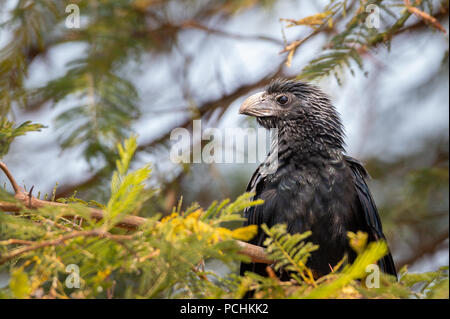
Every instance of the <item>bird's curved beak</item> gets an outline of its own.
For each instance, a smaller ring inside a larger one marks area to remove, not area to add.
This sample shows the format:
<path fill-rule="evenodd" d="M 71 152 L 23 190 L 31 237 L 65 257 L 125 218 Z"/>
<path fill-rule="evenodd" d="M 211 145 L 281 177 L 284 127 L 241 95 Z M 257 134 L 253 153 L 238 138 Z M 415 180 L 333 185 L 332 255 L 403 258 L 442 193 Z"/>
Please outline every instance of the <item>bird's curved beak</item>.
<path fill-rule="evenodd" d="M 264 91 L 254 94 L 246 99 L 242 104 L 239 110 L 239 114 L 245 114 L 251 116 L 259 117 L 274 116 L 274 110 L 271 106 L 270 102 L 267 98 Z"/>

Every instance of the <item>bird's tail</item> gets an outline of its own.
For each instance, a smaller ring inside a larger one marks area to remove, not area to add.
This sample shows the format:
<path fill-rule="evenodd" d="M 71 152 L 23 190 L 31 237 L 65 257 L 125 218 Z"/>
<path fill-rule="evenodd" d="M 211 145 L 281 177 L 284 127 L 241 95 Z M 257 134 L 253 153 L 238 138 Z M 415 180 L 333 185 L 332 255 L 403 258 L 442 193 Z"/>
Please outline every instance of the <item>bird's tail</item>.
<path fill-rule="evenodd" d="M 240 276 L 244 276 L 247 271 L 253 272 L 259 275 L 266 277 L 267 275 L 266 267 L 268 266 L 267 264 L 257 263 L 241 263 L 240 266 Z M 246 292 L 246 293 L 243 297 L 243 299 L 249 299 L 254 297 L 255 292 L 254 290 L 250 290 Z"/>
<path fill-rule="evenodd" d="M 394 276 L 397 277 L 397 274 L 393 258 L 390 252 L 388 254 L 381 259 L 379 263 L 381 267 L 382 271 L 386 273 Z"/>
<path fill-rule="evenodd" d="M 241 263 L 240 268 L 240 275 L 243 276 L 244 276 L 245 272 L 250 271 L 262 276 L 267 276 L 266 266 L 267 267 L 268 266 L 267 264 L 259 263 Z"/>

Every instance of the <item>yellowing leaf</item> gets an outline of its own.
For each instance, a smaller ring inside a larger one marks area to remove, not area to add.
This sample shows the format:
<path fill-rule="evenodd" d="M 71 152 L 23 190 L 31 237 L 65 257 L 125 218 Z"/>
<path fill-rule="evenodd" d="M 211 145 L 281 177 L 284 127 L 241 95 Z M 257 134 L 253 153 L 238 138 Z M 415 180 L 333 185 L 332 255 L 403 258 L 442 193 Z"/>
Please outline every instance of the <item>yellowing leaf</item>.
<path fill-rule="evenodd" d="M 11 278 L 9 285 L 12 292 L 16 298 L 27 298 L 31 291 L 31 287 L 29 281 L 27 273 L 22 270 L 23 269 L 19 269 L 17 270 L 16 270 L 12 273 Z"/>
<path fill-rule="evenodd" d="M 172 213 L 172 214 L 163 218 L 162 218 L 160 222 L 163 223 L 165 223 L 177 217 L 179 215 L 176 213 Z"/>
<path fill-rule="evenodd" d="M 253 238 L 256 234 L 258 230 L 257 226 L 255 225 L 249 225 L 249 226 L 238 228 L 232 231 L 232 237 L 235 239 L 246 241 L 247 241 Z"/>
<path fill-rule="evenodd" d="M 327 12 L 320 13 L 300 19 L 301 20 L 287 19 L 282 19 L 280 20 L 285 21 L 290 23 L 287 27 L 297 26 L 300 25 L 304 25 L 309 26 L 313 28 L 323 25 L 326 21 L 330 26 L 330 20 L 332 19 L 327 19 L 334 13 L 331 11 L 325 11 Z"/>
<path fill-rule="evenodd" d="M 352 232 L 348 232 L 347 236 L 348 236 L 350 242 L 349 243 L 352 248 L 355 252 L 360 253 L 366 248 L 368 238 L 368 234 L 360 231 L 359 230 L 356 234 Z"/>
<path fill-rule="evenodd" d="M 334 19 L 330 18 L 328 20 L 328 26 L 330 29 L 333 28 L 333 20 Z"/>
<path fill-rule="evenodd" d="M 193 218 L 197 220 L 198 220 L 201 215 L 203 214 L 203 210 L 201 209 L 197 209 L 197 210 L 188 215 L 187 219 L 188 218 Z"/>

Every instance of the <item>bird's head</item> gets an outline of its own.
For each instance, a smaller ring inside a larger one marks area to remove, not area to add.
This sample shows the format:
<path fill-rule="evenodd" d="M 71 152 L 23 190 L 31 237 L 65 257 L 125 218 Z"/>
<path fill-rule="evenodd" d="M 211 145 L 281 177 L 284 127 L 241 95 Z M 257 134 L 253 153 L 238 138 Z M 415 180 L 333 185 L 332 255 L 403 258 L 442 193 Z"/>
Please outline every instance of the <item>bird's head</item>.
<path fill-rule="evenodd" d="M 317 144 L 325 144 L 334 148 L 343 149 L 343 129 L 339 115 L 326 94 L 321 91 L 318 87 L 304 82 L 288 80 L 274 80 L 267 87 L 265 91 L 257 93 L 247 98 L 240 107 L 239 113 L 255 117 L 260 125 L 268 129 L 275 128 L 288 134 L 291 139 L 303 140 Z"/>

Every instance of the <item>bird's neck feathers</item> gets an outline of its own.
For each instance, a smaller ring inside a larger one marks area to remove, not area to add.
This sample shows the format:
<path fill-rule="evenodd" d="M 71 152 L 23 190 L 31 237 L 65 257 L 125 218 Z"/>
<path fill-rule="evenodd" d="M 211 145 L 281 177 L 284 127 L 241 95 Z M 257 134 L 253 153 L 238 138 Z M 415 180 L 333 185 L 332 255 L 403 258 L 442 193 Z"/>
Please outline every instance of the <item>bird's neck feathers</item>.
<path fill-rule="evenodd" d="M 300 118 L 280 121 L 278 124 L 278 153 L 280 159 L 293 160 L 303 162 L 311 160 L 315 161 L 320 160 L 335 160 L 338 156 L 340 159 L 345 150 L 343 129 L 339 117 L 333 114 L 328 116 L 326 121 L 321 119 L 313 118 L 314 119 Z"/>

